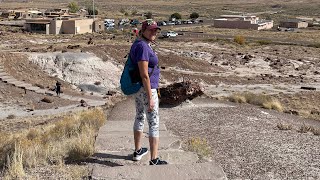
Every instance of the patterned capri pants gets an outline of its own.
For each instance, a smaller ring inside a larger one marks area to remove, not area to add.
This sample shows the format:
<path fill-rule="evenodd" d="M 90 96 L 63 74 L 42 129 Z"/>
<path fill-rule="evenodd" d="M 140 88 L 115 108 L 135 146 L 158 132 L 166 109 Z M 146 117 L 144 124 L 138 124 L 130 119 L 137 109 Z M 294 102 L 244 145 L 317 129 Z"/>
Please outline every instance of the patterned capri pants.
<path fill-rule="evenodd" d="M 148 111 L 148 100 L 146 92 L 143 87 L 135 94 L 136 114 L 135 120 L 133 128 L 134 131 L 143 131 L 145 119 L 147 119 L 149 127 L 149 137 L 159 137 L 159 103 L 157 91 L 156 89 L 151 89 L 152 93 L 152 97 L 154 101 L 155 105 L 153 111 L 149 112 Z"/>

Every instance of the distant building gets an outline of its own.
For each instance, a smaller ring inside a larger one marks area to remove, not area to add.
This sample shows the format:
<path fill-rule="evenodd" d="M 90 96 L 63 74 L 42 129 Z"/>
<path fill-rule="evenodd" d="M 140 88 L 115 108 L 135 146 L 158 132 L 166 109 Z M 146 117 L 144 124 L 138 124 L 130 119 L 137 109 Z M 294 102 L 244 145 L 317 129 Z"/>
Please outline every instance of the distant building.
<path fill-rule="evenodd" d="M 104 21 L 97 19 L 99 20 L 95 20 L 93 23 L 93 32 L 100 32 L 104 31 L 105 27 L 104 25 Z"/>
<path fill-rule="evenodd" d="M 281 21 L 279 27 L 286 28 L 306 28 L 308 27 L 308 23 L 302 20 L 296 19 L 289 19 L 291 20 Z"/>
<path fill-rule="evenodd" d="M 38 17 L 43 15 L 43 13 L 42 12 L 37 10 L 23 9 L 18 9 L 14 10 L 10 10 L 4 11 L 1 15 L 1 17 L 11 19 L 24 19 L 34 17 Z"/>
<path fill-rule="evenodd" d="M 99 32 L 103 27 L 99 26 L 99 22 L 98 20 L 95 24 L 93 20 L 93 19 L 70 18 L 64 18 L 58 17 L 56 18 L 48 18 L 26 19 L 25 29 L 30 32 L 40 33 L 47 34 L 82 34 L 86 33 Z"/>
<path fill-rule="evenodd" d="M 271 20 L 260 20 L 259 17 L 253 16 L 233 15 L 221 15 L 220 18 L 216 19 L 214 19 L 214 27 L 219 28 L 241 29 L 251 29 L 258 30 L 267 29 L 271 29 L 273 26 L 273 21 Z"/>

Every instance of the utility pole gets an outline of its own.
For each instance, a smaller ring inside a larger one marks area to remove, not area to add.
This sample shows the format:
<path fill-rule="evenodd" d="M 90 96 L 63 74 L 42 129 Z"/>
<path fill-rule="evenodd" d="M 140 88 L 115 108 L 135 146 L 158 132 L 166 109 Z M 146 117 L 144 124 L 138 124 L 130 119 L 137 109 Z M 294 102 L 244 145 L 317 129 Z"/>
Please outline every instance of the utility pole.
<path fill-rule="evenodd" d="M 93 1 L 93 11 L 92 9 L 93 13 L 93 22 L 95 18 L 95 11 L 94 0 Z"/>

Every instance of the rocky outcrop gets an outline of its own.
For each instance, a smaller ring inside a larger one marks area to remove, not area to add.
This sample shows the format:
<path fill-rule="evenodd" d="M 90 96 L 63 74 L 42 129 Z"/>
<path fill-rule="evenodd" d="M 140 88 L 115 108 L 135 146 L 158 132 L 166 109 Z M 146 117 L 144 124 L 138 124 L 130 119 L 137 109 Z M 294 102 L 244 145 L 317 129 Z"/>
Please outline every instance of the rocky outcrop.
<path fill-rule="evenodd" d="M 166 105 L 175 106 L 180 104 L 184 101 L 188 99 L 190 100 L 194 98 L 203 94 L 203 89 L 199 83 L 190 81 L 185 81 L 183 82 L 175 83 L 163 88 L 160 88 L 160 105 Z"/>

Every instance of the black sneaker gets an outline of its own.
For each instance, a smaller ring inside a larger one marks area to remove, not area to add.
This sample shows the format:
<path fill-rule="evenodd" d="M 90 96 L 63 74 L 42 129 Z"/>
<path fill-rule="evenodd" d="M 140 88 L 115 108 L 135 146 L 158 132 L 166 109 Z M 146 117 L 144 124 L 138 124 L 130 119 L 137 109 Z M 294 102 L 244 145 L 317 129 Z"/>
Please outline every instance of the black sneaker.
<path fill-rule="evenodd" d="M 142 157 L 148 153 L 148 149 L 146 148 L 140 148 L 139 150 L 134 152 L 133 155 L 133 161 L 138 161 L 142 159 Z"/>
<path fill-rule="evenodd" d="M 160 158 L 155 158 L 157 159 L 154 159 L 150 161 L 149 160 L 149 165 L 164 165 L 168 164 L 166 161 L 162 160 L 158 159 Z"/>

